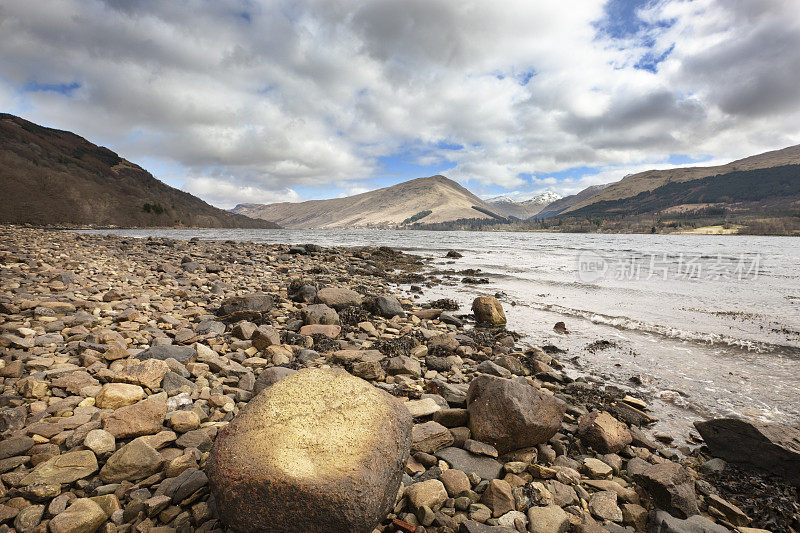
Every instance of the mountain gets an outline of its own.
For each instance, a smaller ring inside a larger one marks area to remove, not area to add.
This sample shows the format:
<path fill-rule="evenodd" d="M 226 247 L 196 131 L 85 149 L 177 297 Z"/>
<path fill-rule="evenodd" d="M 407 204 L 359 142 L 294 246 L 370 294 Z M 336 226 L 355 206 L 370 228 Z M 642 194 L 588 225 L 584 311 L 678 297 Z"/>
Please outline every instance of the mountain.
<path fill-rule="evenodd" d="M 593 196 L 607 187 L 612 184 L 602 184 L 588 187 L 576 194 L 564 197 L 553 202 L 543 207 L 535 216 L 535 218 L 548 218 L 553 217 L 569 209 L 573 206 Z"/>
<path fill-rule="evenodd" d="M 2 195 L 0 206 L 0 223 L 74 226 L 173 227 L 277 228 L 277 224 L 231 213 L 214 207 L 188 193 L 168 186 L 140 167 L 120 157 L 109 149 L 97 146 L 74 133 L 43 127 L 11 114 L 0 114 L 0 188 Z"/>
<path fill-rule="evenodd" d="M 418 222 L 423 224 L 445 222 L 461 219 L 503 219 L 493 207 L 457 183 L 441 175 L 415 179 L 388 187 L 344 198 L 308 201 L 297 203 L 286 202 L 273 204 L 240 204 L 233 209 L 234 213 L 271 220 L 287 228 L 342 228 L 365 227 L 402 227 Z"/>
<path fill-rule="evenodd" d="M 515 200 L 507 196 L 499 196 L 487 199 L 486 202 L 493 206 L 498 213 L 507 217 L 512 217 L 524 220 L 538 214 L 544 207 L 562 198 L 561 196 L 551 191 L 545 191 L 534 196 L 528 200 L 520 201 Z"/>
<path fill-rule="evenodd" d="M 675 220 L 713 216 L 764 217 L 796 217 L 800 215 L 800 165 L 783 165 L 773 167 L 734 171 L 687 181 L 672 181 L 650 191 L 644 191 L 634 196 L 612 200 L 595 201 L 583 207 L 570 211 L 567 215 L 578 217 L 612 217 L 621 215 L 625 217 L 657 213 L 661 220 Z"/>
<path fill-rule="evenodd" d="M 738 160 L 724 165 L 704 167 L 690 167 L 662 170 L 651 170 L 627 176 L 618 182 L 612 184 L 597 193 L 574 204 L 561 213 L 565 214 L 580 209 L 597 202 L 618 200 L 633 197 L 643 192 L 652 191 L 671 182 L 685 182 L 738 171 L 745 171 L 783 166 L 788 165 L 800 164 L 800 144 L 779 150 L 772 151 Z"/>

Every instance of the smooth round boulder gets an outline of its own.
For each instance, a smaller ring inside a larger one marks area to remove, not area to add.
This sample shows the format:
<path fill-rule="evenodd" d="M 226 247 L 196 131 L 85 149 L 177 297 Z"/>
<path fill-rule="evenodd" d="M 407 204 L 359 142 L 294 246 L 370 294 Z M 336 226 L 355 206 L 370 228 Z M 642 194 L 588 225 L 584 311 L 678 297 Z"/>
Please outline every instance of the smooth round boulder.
<path fill-rule="evenodd" d="M 395 500 L 411 445 L 412 419 L 406 408 L 394 397 L 341 369 L 304 369 L 282 379 L 253 398 L 217 437 L 208 458 L 206 469 L 220 517 L 227 526 L 237 532 L 309 532 L 345 531 L 369 533 L 389 512 Z"/>

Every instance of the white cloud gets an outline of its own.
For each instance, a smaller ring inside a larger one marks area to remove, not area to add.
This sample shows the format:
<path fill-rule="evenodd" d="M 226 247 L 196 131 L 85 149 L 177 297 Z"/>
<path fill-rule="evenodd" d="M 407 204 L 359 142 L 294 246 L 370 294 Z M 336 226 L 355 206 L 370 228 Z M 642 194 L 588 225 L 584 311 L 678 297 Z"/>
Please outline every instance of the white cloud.
<path fill-rule="evenodd" d="M 167 2 L 106 0 L 5 0 L 0 6 L 0 107 L 35 121 L 70 130 L 107 145 L 133 161 L 147 156 L 184 169 L 187 190 L 223 207 L 243 201 L 295 198 L 297 188 L 326 186 L 344 192 L 366 189 L 366 180 L 381 173 L 379 158 L 412 150 L 413 163 L 456 167 L 446 175 L 482 187 L 549 189 L 565 194 L 587 183 L 620 177 L 630 168 L 650 168 L 673 153 L 731 159 L 800 142 L 800 26 L 796 0 L 731 1 L 725 0 L 662 0 L 648 4 L 638 14 L 650 23 L 638 33 L 615 40 L 597 28 L 604 16 L 603 3 L 592 0 L 566 2 L 410 0 L 257 2 L 241 0 Z M 601 174 L 554 182 L 547 174 L 582 166 L 602 168 Z M 48 85 L 79 83 L 70 96 L 52 90 L 22 91 L 31 82 Z M 655 73 L 635 67 L 645 58 L 666 55 Z M 437 148 L 441 143 L 464 145 L 462 150 Z M 520 174 L 536 176 L 529 186 Z"/>

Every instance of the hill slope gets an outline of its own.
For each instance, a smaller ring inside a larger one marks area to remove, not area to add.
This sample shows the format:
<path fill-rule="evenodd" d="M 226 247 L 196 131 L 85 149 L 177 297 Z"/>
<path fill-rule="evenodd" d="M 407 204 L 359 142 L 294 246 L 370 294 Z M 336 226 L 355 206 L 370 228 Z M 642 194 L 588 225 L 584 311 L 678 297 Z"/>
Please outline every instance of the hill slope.
<path fill-rule="evenodd" d="M 543 207 L 533 218 L 546 218 L 553 217 L 565 211 L 575 205 L 596 194 L 600 191 L 609 186 L 609 184 L 602 184 L 588 187 L 576 194 L 564 197 L 553 202 Z"/>
<path fill-rule="evenodd" d="M 652 170 L 630 175 L 564 210 L 564 214 L 580 209 L 596 202 L 618 200 L 635 196 L 643 192 L 652 191 L 671 182 L 685 182 L 737 171 L 745 171 L 789 165 L 800 164 L 800 145 L 790 147 L 740 159 L 724 165 L 704 167 L 690 167 L 662 170 Z"/>
<path fill-rule="evenodd" d="M 443 176 L 433 176 L 412 180 L 392 186 L 348 197 L 295 203 L 286 202 L 266 205 L 260 204 L 241 204 L 232 209 L 234 213 L 271 220 L 285 227 L 294 228 L 400 227 L 414 222 L 435 223 L 470 218 L 492 219 L 496 217 L 494 208 L 457 183 Z"/>
<path fill-rule="evenodd" d="M 0 114 L 0 187 L 3 191 L 0 206 L 0 223 L 44 225 L 76 225 L 154 227 L 180 226 L 187 227 L 276 228 L 274 223 L 235 214 L 216 208 L 189 194 L 166 185 L 138 166 L 121 158 L 109 149 L 97 146 L 73 133 L 43 127 L 10 114 Z"/>

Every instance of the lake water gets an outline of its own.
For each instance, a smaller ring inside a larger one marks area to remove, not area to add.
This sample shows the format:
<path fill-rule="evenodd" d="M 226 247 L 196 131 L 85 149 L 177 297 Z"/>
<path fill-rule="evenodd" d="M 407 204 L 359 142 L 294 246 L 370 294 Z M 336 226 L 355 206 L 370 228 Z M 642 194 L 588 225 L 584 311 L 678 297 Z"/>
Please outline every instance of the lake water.
<path fill-rule="evenodd" d="M 560 357 L 573 372 L 623 386 L 633 386 L 647 393 L 661 422 L 655 427 L 679 436 L 690 431 L 690 421 L 705 416 L 734 415 L 800 425 L 800 239 L 788 237 L 558 234 L 546 233 L 300 230 L 118 230 L 93 232 L 142 237 L 153 236 L 295 244 L 313 243 L 325 246 L 388 246 L 433 258 L 432 267 L 442 271 L 443 286 L 426 290 L 422 301 L 442 296 L 454 297 L 467 313 L 473 296 L 501 292 L 510 328 L 526 335 L 525 341 L 537 345 L 552 344 L 568 351 Z M 469 285 L 461 282 L 463 269 L 481 269 L 473 277 L 489 279 L 487 284 Z M 556 321 L 564 321 L 570 333 L 564 336 L 552 330 Z M 464 256 L 455 261 L 443 257 L 451 248 Z"/>

